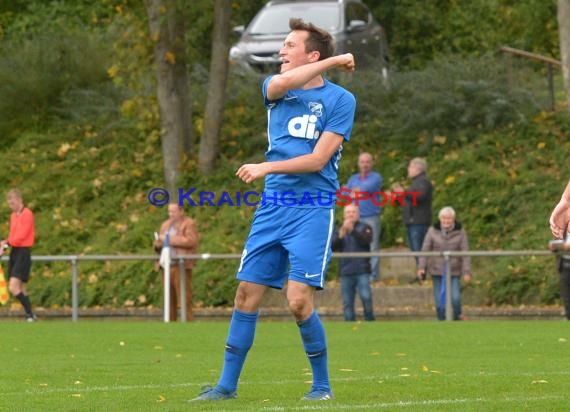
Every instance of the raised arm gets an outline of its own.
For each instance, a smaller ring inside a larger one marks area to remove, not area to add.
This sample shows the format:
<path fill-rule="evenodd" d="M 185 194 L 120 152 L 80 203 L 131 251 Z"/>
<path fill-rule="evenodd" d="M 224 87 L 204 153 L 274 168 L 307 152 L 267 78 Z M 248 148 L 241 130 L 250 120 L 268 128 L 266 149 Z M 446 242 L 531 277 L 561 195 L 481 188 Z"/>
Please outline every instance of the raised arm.
<path fill-rule="evenodd" d="M 292 69 L 280 74 L 273 76 L 269 82 L 267 88 L 267 100 L 272 101 L 280 99 L 290 90 L 303 88 L 303 86 L 316 77 L 328 70 L 334 68 L 338 68 L 345 71 L 354 71 L 355 67 L 355 62 L 352 54 L 349 53 L 335 56 L 329 58 L 300 66 Z"/>

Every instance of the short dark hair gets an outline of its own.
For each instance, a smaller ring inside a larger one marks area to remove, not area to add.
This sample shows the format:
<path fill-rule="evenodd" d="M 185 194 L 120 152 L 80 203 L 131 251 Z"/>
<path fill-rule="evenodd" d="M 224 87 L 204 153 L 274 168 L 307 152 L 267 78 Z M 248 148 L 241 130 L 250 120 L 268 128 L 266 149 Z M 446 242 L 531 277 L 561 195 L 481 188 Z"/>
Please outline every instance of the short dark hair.
<path fill-rule="evenodd" d="M 318 51 L 320 55 L 319 60 L 323 60 L 334 55 L 335 48 L 334 41 L 330 33 L 325 30 L 318 27 L 311 23 L 305 23 L 301 18 L 291 18 L 289 21 L 290 30 L 295 30 L 306 31 L 310 34 L 305 42 L 305 48 L 307 52 Z"/>

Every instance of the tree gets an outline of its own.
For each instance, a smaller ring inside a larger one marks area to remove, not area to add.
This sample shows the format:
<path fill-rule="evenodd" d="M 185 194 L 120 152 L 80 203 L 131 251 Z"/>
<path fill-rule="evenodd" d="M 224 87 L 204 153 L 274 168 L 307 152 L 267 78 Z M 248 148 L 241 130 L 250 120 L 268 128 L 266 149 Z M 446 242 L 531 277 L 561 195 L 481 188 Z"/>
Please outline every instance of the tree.
<path fill-rule="evenodd" d="M 558 0 L 558 21 L 559 27 L 560 49 L 564 82 L 564 86 L 567 100 L 567 108 L 570 113 L 570 0 Z"/>
<path fill-rule="evenodd" d="M 160 114 L 162 146 L 165 181 L 167 190 L 172 193 L 176 188 L 176 182 L 180 174 L 181 154 L 184 150 L 188 154 L 192 149 L 191 119 L 188 88 L 189 82 L 185 57 L 185 26 L 182 8 L 178 7 L 177 0 L 145 0 L 151 37 L 154 42 L 154 58 L 156 67 L 157 93 Z"/>
<path fill-rule="evenodd" d="M 231 0 L 215 0 L 214 11 L 214 23 L 212 41 L 212 55 L 210 64 L 209 81 L 204 121 L 204 128 L 200 143 L 199 160 L 199 167 L 201 172 L 206 173 L 211 173 L 214 169 L 219 150 L 220 133 L 223 117 L 225 101 L 225 94 L 228 72 L 228 53 L 230 45 L 230 29 Z"/>

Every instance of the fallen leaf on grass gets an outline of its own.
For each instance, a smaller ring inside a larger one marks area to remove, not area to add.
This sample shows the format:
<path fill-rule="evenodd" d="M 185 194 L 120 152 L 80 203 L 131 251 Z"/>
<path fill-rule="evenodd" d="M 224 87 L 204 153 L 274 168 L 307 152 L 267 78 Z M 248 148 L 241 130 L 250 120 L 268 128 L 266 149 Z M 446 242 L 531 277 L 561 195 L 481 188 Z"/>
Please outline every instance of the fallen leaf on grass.
<path fill-rule="evenodd" d="M 268 402 L 271 400 L 269 399 L 265 399 L 261 401 L 263 402 L 262 403 Z"/>
<path fill-rule="evenodd" d="M 78 397 L 76 398 L 83 396 L 80 394 L 71 394 L 70 397 Z"/>
<path fill-rule="evenodd" d="M 567 339 L 565 338 L 560 338 L 559 337 L 558 342 L 567 342 Z"/>
<path fill-rule="evenodd" d="M 530 383 L 535 384 L 545 384 L 549 382 L 545 380 L 544 380 L 534 380 Z"/>
<path fill-rule="evenodd" d="M 402 371 L 406 371 L 409 369 L 406 367 L 402 367 L 401 369 Z"/>
<path fill-rule="evenodd" d="M 46 383 L 40 383 L 39 386 L 42 387 L 46 387 L 49 385 Z"/>
<path fill-rule="evenodd" d="M 78 380 L 74 382 L 75 385 L 79 385 L 83 383 L 82 381 Z"/>
<path fill-rule="evenodd" d="M 429 370 L 427 366 L 423 365 L 422 367 L 422 371 L 424 372 L 428 372 Z"/>
<path fill-rule="evenodd" d="M 341 370 L 339 371 L 348 372 L 354 372 L 355 370 L 344 368 L 342 368 L 338 370 Z"/>
<path fill-rule="evenodd" d="M 401 374 L 398 376 L 403 377 L 409 377 L 412 375 L 408 374 Z"/>
<path fill-rule="evenodd" d="M 165 396 L 161 395 L 160 394 L 157 400 L 157 402 L 164 402 L 166 400 Z"/>
<path fill-rule="evenodd" d="M 161 346 L 154 346 L 154 349 L 157 350 L 163 350 L 163 347 Z"/>

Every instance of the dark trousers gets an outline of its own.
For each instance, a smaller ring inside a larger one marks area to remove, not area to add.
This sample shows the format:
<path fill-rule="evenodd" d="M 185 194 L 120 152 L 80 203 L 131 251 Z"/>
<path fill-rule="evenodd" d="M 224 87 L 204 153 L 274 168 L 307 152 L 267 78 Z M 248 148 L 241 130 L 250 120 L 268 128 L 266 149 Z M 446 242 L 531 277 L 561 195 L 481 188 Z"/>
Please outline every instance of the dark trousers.
<path fill-rule="evenodd" d="M 178 266 L 171 266 L 170 271 L 170 321 L 176 321 L 180 294 L 180 274 Z M 193 320 L 192 303 L 192 269 L 186 268 L 186 306 L 187 320 L 189 321 Z M 163 273 L 163 287 L 164 285 L 164 271 Z"/>
<path fill-rule="evenodd" d="M 364 319 L 367 321 L 371 321 L 375 320 L 373 312 L 373 305 L 372 292 L 370 284 L 370 274 L 365 274 L 341 276 L 341 288 L 343 303 L 344 319 L 347 321 L 356 321 L 355 304 L 355 296 L 357 289 L 362 302 L 364 313 Z"/>
<path fill-rule="evenodd" d="M 565 309 L 566 318 L 570 320 L 570 259 L 562 259 L 562 262 L 560 264 L 560 291 L 561 299 Z"/>
<path fill-rule="evenodd" d="M 407 234 L 409 246 L 411 251 L 421 251 L 424 238 L 429 228 L 429 225 L 419 224 L 408 224 L 407 227 Z M 417 267 L 420 258 L 415 257 Z"/>

